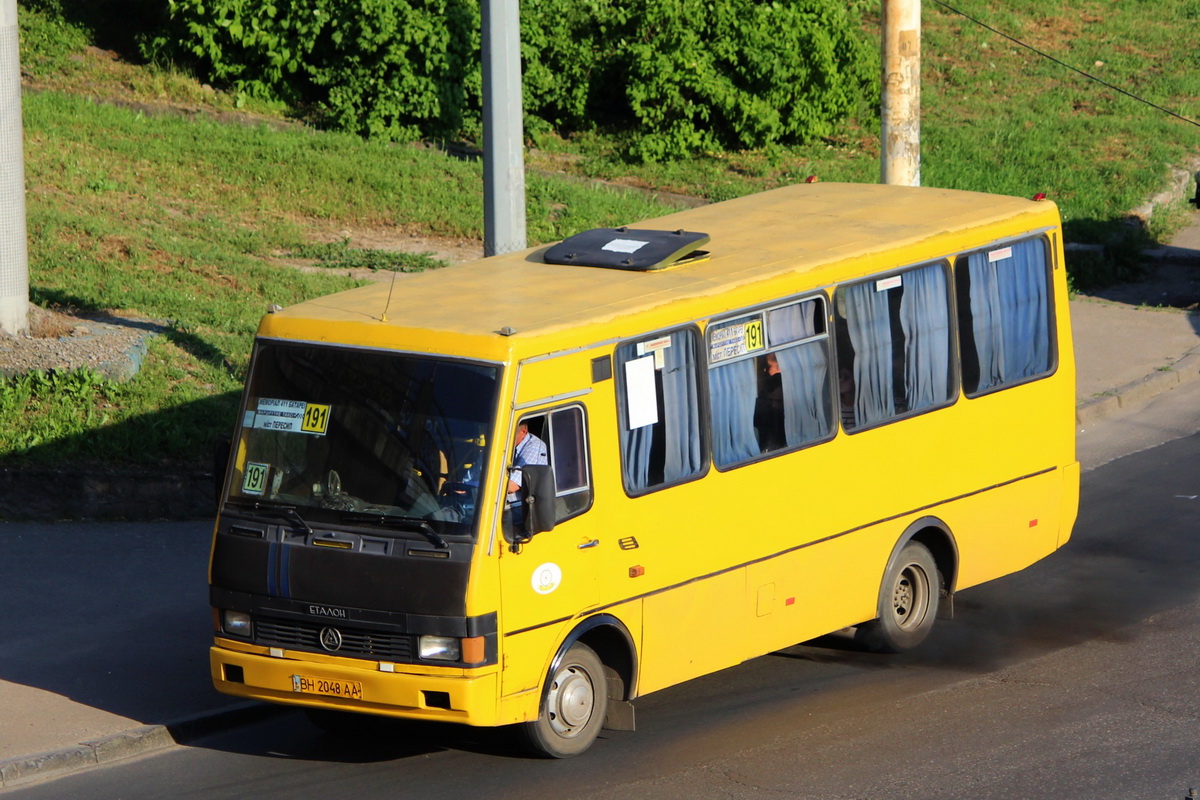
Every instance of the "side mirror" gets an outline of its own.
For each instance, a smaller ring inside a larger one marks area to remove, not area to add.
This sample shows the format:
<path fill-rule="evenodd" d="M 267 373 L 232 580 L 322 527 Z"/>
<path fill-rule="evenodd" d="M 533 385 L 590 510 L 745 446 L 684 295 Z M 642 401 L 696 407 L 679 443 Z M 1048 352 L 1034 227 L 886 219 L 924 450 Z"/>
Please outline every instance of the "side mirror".
<path fill-rule="evenodd" d="M 554 528 L 556 521 L 556 485 L 552 465 L 526 465 L 521 468 L 526 496 L 527 507 L 525 517 L 525 526 L 529 535 L 550 531 Z"/>

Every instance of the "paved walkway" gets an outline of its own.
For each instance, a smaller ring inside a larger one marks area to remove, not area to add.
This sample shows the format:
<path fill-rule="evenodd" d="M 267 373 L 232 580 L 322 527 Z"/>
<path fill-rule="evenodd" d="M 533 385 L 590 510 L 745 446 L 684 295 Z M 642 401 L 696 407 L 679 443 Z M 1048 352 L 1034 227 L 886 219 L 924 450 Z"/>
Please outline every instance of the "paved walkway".
<path fill-rule="evenodd" d="M 270 706 L 235 702 L 210 688 L 206 651 L 212 634 L 205 573 L 211 522 L 170 523 L 56 524 L 0 523 L 0 608 L 4 609 L 5 631 L 0 653 L 0 787 L 143 753 L 274 711 Z M 1071 302 L 1078 369 L 1079 422 L 1086 426 L 1200 375 L 1200 314 L 1078 297 Z M 1200 273 L 1200 219 L 1173 240 L 1170 257 Z"/>

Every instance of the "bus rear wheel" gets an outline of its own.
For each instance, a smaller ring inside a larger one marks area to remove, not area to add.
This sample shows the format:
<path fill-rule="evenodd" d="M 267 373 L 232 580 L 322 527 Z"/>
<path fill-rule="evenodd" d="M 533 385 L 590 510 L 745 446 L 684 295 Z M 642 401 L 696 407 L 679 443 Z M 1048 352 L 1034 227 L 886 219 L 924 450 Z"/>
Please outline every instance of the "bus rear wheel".
<path fill-rule="evenodd" d="M 917 542 L 909 542 L 903 548 L 885 575 L 880 588 L 879 605 L 881 617 L 858 627 L 856 639 L 874 652 L 899 653 L 917 646 L 928 636 L 936 618 L 940 594 L 941 580 L 933 557 L 925 546 Z"/>
<path fill-rule="evenodd" d="M 528 747 L 537 755 L 550 758 L 564 758 L 583 753 L 595 740 L 603 724 L 607 707 L 607 682 L 602 662 L 592 649 L 581 643 L 576 643 L 569 648 L 547 682 L 538 719 L 521 725 L 521 731 Z"/>

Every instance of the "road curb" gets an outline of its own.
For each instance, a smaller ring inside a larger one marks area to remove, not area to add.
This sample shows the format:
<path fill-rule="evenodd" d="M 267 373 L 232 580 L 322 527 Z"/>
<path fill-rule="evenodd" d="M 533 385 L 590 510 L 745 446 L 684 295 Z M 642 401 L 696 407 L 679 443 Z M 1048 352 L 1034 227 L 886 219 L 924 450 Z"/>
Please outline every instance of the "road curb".
<path fill-rule="evenodd" d="M 0 790 L 75 773 L 89 768 L 108 764 L 194 741 L 199 738 L 267 719 L 293 709 L 254 702 L 246 702 L 209 712 L 204 712 L 164 724 L 142 726 L 71 746 L 32 755 L 18 757 L 0 761 Z"/>
<path fill-rule="evenodd" d="M 1080 425 L 1093 423 L 1107 418 L 1121 410 L 1125 410 L 1141 405 L 1153 397 L 1183 384 L 1200 379 L 1200 347 L 1196 347 L 1172 364 L 1134 381 L 1078 404 L 1076 414 L 1076 423 Z"/>

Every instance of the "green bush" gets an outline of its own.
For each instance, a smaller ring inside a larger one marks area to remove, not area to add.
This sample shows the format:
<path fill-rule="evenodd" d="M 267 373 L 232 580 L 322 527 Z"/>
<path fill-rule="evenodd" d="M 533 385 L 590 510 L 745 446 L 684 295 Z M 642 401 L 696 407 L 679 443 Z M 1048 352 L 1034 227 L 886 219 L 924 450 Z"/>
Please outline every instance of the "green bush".
<path fill-rule="evenodd" d="M 145 55 L 154 59 L 188 62 L 210 79 L 245 94 L 265 98 L 279 98 L 329 126 L 369 136 L 400 140 L 423 136 L 444 137 L 456 135 L 466 126 L 465 113 L 480 106 L 479 79 L 470 80 L 470 72 L 478 72 L 479 28 L 478 4 L 467 0 L 195 0 L 168 0 L 172 25 L 145 46 Z"/>
<path fill-rule="evenodd" d="M 857 4 L 828 0 L 642 0 L 526 0 L 521 4 L 524 95 L 527 129 L 568 132 L 598 128 L 629 132 L 630 154 L 648 162 L 695 153 L 808 141 L 826 134 L 858 104 L 878 96 L 878 59 L 875 46 L 862 38 Z M 469 0 L 266 0 L 168 0 L 174 27 L 153 41 L 149 50 L 160 58 L 190 58 L 203 72 L 243 93 L 275 97 L 311 110 L 333 127 L 388 139 L 476 137 L 481 124 L 480 7 Z"/>
<path fill-rule="evenodd" d="M 647 161 L 705 150 L 738 150 L 778 143 L 799 143 L 830 133 L 836 121 L 845 117 L 865 96 L 878 96 L 879 61 L 875 50 L 856 36 L 857 20 L 843 5 L 820 0 L 792 0 L 788 2 L 680 0 L 650 4 L 644 15 L 638 15 L 630 46 L 628 96 L 643 134 L 633 149 Z"/>

